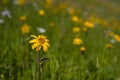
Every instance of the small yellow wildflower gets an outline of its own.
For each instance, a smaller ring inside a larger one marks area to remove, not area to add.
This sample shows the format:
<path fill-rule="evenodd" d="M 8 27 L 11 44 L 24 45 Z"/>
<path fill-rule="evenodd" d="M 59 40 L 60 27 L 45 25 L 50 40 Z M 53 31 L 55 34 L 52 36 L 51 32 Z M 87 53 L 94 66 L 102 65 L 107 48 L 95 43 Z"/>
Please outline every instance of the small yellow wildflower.
<path fill-rule="evenodd" d="M 108 49 L 114 48 L 113 47 L 113 45 L 111 44 L 106 44 L 106 46 L 104 46 Z"/>
<path fill-rule="evenodd" d="M 118 42 L 120 42 L 120 36 L 116 34 L 114 35 L 114 39 Z"/>
<path fill-rule="evenodd" d="M 93 28 L 94 26 L 94 24 L 88 21 L 86 21 L 84 22 L 84 26 L 85 26 L 89 28 Z"/>
<path fill-rule="evenodd" d="M 48 4 L 52 4 L 52 0 L 46 0 L 47 5 Z"/>
<path fill-rule="evenodd" d="M 25 2 L 25 0 L 18 0 L 18 3 L 19 5 L 23 5 Z"/>
<path fill-rule="evenodd" d="M 20 20 L 22 21 L 26 21 L 26 16 L 20 16 Z"/>
<path fill-rule="evenodd" d="M 85 47 L 81 47 L 80 50 L 81 51 L 85 51 L 87 49 Z"/>
<path fill-rule="evenodd" d="M 83 42 L 81 38 L 74 38 L 73 41 L 74 46 L 75 45 L 79 45 L 83 44 Z"/>
<path fill-rule="evenodd" d="M 40 51 L 41 47 L 45 53 L 46 51 L 47 53 L 49 46 L 50 48 L 50 44 L 48 42 L 50 41 L 45 37 L 47 36 L 42 35 L 34 36 L 36 35 L 31 35 L 31 37 L 36 38 L 31 40 L 28 42 L 34 44 L 32 45 L 32 49 L 35 49 L 36 47 L 36 51 Z"/>
<path fill-rule="evenodd" d="M 78 16 L 72 16 L 72 21 L 75 22 L 80 22 L 80 20 Z"/>
<path fill-rule="evenodd" d="M 40 16 L 44 16 L 45 12 L 44 10 L 39 10 L 39 14 Z"/>
<path fill-rule="evenodd" d="M 82 46 L 83 47 L 80 47 L 81 54 L 82 52 L 83 54 L 86 50 L 86 48 Z"/>
<path fill-rule="evenodd" d="M 72 31 L 75 33 L 80 32 L 80 27 L 73 27 Z"/>
<path fill-rule="evenodd" d="M 21 28 L 21 30 L 22 34 L 26 34 L 29 33 L 30 29 L 30 27 L 26 24 L 24 24 Z"/>

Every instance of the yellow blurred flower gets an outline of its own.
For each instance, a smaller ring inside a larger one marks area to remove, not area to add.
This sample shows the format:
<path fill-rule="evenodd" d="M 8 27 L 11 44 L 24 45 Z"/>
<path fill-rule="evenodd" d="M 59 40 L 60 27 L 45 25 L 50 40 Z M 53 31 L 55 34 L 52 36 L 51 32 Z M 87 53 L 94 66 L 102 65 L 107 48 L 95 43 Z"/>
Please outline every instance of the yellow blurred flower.
<path fill-rule="evenodd" d="M 30 26 L 29 26 L 26 24 L 24 24 L 21 28 L 22 35 L 23 34 L 28 34 L 30 31 Z"/>
<path fill-rule="evenodd" d="M 74 46 L 75 45 L 79 45 L 83 44 L 83 42 L 81 38 L 74 38 L 73 41 Z"/>
<path fill-rule="evenodd" d="M 73 27 L 72 31 L 75 33 L 80 32 L 80 27 Z"/>
<path fill-rule="evenodd" d="M 25 2 L 25 0 L 18 0 L 18 3 L 19 5 L 23 5 Z"/>
<path fill-rule="evenodd" d="M 72 16 L 72 21 L 74 22 L 78 22 L 76 23 L 80 22 L 80 18 L 77 16 Z"/>
<path fill-rule="evenodd" d="M 106 46 L 104 46 L 108 49 L 114 48 L 113 47 L 113 45 L 111 44 L 106 44 Z"/>
<path fill-rule="evenodd" d="M 120 42 L 120 36 L 116 34 L 114 35 L 114 39 L 118 42 Z"/>
<path fill-rule="evenodd" d="M 94 24 L 92 22 L 86 21 L 84 22 L 84 26 L 85 26 L 89 28 L 93 28 L 94 26 Z"/>
<path fill-rule="evenodd" d="M 46 0 L 47 5 L 48 4 L 52 4 L 52 0 Z"/>
<path fill-rule="evenodd" d="M 36 35 L 31 35 L 31 37 L 36 38 L 31 40 L 28 42 L 34 44 L 32 45 L 32 49 L 35 49 L 36 47 L 36 51 L 40 51 L 42 48 L 44 52 L 47 52 L 49 47 L 50 47 L 50 44 L 48 42 L 50 41 L 45 37 L 47 36 L 42 35 L 34 36 Z"/>
<path fill-rule="evenodd" d="M 48 9 L 52 6 L 52 0 L 48 0 L 44 1 L 46 2 L 45 6 L 47 10 Z"/>
<path fill-rule="evenodd" d="M 44 16 L 45 12 L 44 10 L 39 10 L 39 14 L 40 16 Z"/>
<path fill-rule="evenodd" d="M 20 20 L 22 21 L 26 21 L 26 16 L 20 16 Z"/>
<path fill-rule="evenodd" d="M 80 50 L 83 54 L 86 50 L 86 48 L 82 46 L 81 48 L 80 46 Z"/>

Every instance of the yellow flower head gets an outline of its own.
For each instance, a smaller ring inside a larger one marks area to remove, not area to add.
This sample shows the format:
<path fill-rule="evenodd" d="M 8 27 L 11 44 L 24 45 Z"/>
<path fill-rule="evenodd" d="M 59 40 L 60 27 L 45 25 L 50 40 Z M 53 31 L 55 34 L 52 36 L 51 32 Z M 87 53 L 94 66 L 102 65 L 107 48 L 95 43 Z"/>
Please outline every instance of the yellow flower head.
<path fill-rule="evenodd" d="M 80 32 L 80 27 L 73 27 L 72 31 L 75 33 Z"/>
<path fill-rule="evenodd" d="M 80 50 L 83 54 L 86 50 L 86 48 L 84 47 L 80 47 Z"/>
<path fill-rule="evenodd" d="M 83 44 L 83 42 L 81 38 L 74 38 L 73 41 L 74 46 L 75 45 L 79 45 Z"/>
<path fill-rule="evenodd" d="M 20 20 L 22 21 L 26 21 L 26 16 L 20 16 Z"/>
<path fill-rule="evenodd" d="M 21 28 L 21 30 L 22 34 L 26 34 L 29 33 L 30 29 L 30 27 L 26 24 L 24 24 Z"/>
<path fill-rule="evenodd" d="M 120 42 L 120 36 L 116 34 L 114 35 L 114 39 L 118 42 Z"/>
<path fill-rule="evenodd" d="M 89 28 L 93 28 L 94 26 L 94 24 L 88 21 L 86 21 L 84 22 L 84 26 L 85 26 Z"/>
<path fill-rule="evenodd" d="M 113 45 L 111 44 L 106 44 L 106 46 L 104 46 L 108 49 L 114 48 L 113 47 Z"/>
<path fill-rule="evenodd" d="M 72 21 L 74 22 L 78 22 L 76 23 L 80 22 L 80 20 L 78 16 L 72 16 Z"/>
<path fill-rule="evenodd" d="M 25 0 L 18 0 L 18 3 L 19 5 L 23 5 L 25 2 Z"/>
<path fill-rule="evenodd" d="M 45 53 L 46 51 L 47 53 L 49 46 L 50 48 L 50 44 L 48 42 L 50 41 L 45 37 L 47 36 L 42 35 L 34 36 L 36 35 L 31 35 L 31 37 L 36 38 L 31 40 L 28 42 L 34 44 L 32 45 L 32 49 L 35 49 L 36 47 L 36 51 L 40 51 L 41 47 Z"/>
<path fill-rule="evenodd" d="M 2 0 L 3 5 L 4 4 L 7 4 L 8 2 L 8 0 Z"/>
<path fill-rule="evenodd" d="M 45 12 L 44 10 L 39 10 L 39 14 L 40 16 L 44 16 Z"/>
<path fill-rule="evenodd" d="M 80 50 L 81 51 L 85 51 L 87 49 L 85 47 L 81 47 Z"/>

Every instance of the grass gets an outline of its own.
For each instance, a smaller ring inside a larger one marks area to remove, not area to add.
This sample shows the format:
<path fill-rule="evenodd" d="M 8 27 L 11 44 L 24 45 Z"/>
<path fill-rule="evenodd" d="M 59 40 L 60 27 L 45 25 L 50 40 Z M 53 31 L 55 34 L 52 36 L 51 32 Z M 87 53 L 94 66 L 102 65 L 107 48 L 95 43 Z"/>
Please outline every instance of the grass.
<path fill-rule="evenodd" d="M 118 8 L 119 1 L 106 1 L 104 4 L 102 1 L 96 0 L 90 0 L 92 1 L 84 0 L 77 0 L 73 1 L 71 0 L 59 1 L 55 1 L 55 2 L 51 7 L 47 9 L 45 6 L 45 0 L 37 1 L 32 0 L 23 5 L 14 5 L 12 0 L 11 2 L 10 0 L 7 4 L 2 4 L 2 2 L 0 2 L 0 13 L 4 11 L 5 9 L 9 10 L 12 17 L 10 18 L 6 16 L 4 18 L 1 13 L 0 15 L 0 19 L 4 19 L 4 23 L 0 24 L 0 80 L 37 80 L 37 74 L 38 70 L 37 65 L 37 54 L 34 49 L 33 51 L 31 48 L 31 44 L 27 43 L 31 39 L 30 36 L 32 34 L 37 35 L 42 34 L 46 35 L 50 41 L 50 43 L 51 47 L 49 49 L 47 53 L 42 52 L 41 54 L 43 57 L 47 57 L 50 59 L 47 61 L 45 61 L 41 63 L 41 68 L 42 66 L 41 73 L 41 80 L 119 80 L 120 78 L 120 70 L 119 72 L 120 65 L 120 61 L 119 56 L 120 58 L 120 52 L 119 48 L 120 46 L 120 42 L 115 41 L 115 43 L 111 43 L 110 40 L 115 38 L 108 36 L 108 34 L 109 30 L 115 34 L 120 35 L 119 21 L 120 21 L 119 17 L 120 11 Z M 89 17 L 94 17 L 102 21 L 101 23 L 98 23 L 94 21 L 95 25 L 94 29 L 89 27 L 87 31 L 82 30 L 85 26 L 84 27 L 84 22 L 89 20 Z M 27 34 L 23 35 L 20 30 L 24 23 L 30 26 L 30 32 Z M 77 46 L 73 44 L 73 40 L 76 35 L 80 37 L 83 41 L 82 45 Z M 82 21 L 77 23 L 72 21 L 71 19 L 73 15 L 77 15 Z M 75 14 L 71 15 L 67 12 L 70 6 L 74 6 Z M 73 33 L 72 28 L 74 27 L 76 26 L 80 27 L 80 32 L 76 33 Z M 39 28 L 37 27 L 41 27 L 45 29 L 47 31 L 44 33 L 39 33 L 39 31 L 35 28 Z M 38 11 L 42 9 L 46 12 L 44 16 L 39 16 Z M 84 46 L 86 49 L 85 54 L 81 54 L 80 49 L 81 46 Z M 105 47 L 105 45 L 110 43 L 114 47 L 109 49 Z M 23 15 L 26 16 L 26 20 L 22 22 L 19 18 Z M 105 22 L 109 23 L 106 26 Z M 51 25 L 52 22 L 52 27 Z"/>

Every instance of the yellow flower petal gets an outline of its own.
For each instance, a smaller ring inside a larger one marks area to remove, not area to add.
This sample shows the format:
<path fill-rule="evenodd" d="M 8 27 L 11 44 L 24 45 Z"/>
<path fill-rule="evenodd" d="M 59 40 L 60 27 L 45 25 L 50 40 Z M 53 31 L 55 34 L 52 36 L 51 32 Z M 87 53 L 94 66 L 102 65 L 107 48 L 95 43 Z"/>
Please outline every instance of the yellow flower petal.
<path fill-rule="evenodd" d="M 38 47 L 38 44 L 33 44 L 32 47 L 32 49 L 36 49 L 34 48 Z"/>
<path fill-rule="evenodd" d="M 32 40 L 30 40 L 29 43 L 34 43 L 38 40 L 34 39 Z"/>
<path fill-rule="evenodd" d="M 32 36 L 31 37 L 36 38 L 38 37 L 34 35 L 30 35 Z"/>

